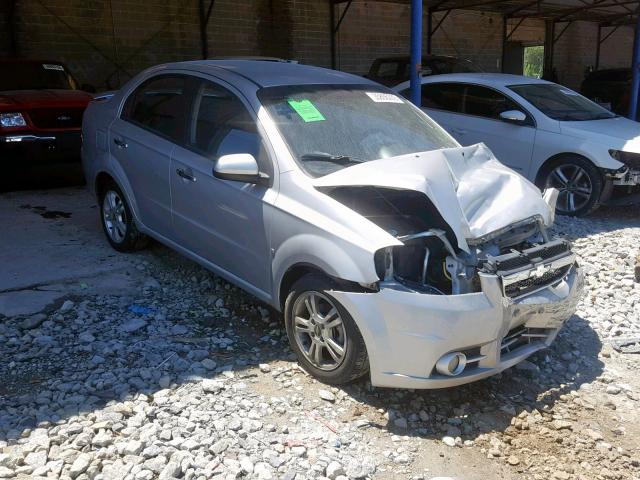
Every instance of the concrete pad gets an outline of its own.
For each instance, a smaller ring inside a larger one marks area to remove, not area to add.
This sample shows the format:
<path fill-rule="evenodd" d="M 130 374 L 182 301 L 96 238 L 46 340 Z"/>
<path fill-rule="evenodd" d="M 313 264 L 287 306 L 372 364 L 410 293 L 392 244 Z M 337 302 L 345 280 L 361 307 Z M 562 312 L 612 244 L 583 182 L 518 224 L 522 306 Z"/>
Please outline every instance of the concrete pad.
<path fill-rule="evenodd" d="M 60 298 L 66 293 L 58 291 L 20 290 L 0 293 L 0 314 L 8 317 L 15 316 L 30 315 L 41 311 Z"/>
<path fill-rule="evenodd" d="M 55 190 L 5 193 L 0 195 L 0 278 L 0 314 L 10 316 L 36 313 L 61 297 L 80 291 L 84 293 L 117 292 L 130 290 L 136 281 L 136 271 L 131 264 L 132 257 L 114 251 L 104 237 L 95 200 L 82 186 Z"/>

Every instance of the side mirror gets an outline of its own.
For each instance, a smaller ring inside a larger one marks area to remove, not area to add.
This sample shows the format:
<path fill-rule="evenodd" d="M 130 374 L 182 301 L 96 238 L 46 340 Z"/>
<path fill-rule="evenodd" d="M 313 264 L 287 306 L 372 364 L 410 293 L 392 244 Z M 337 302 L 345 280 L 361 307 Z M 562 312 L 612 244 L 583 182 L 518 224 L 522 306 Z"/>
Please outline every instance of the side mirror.
<path fill-rule="evenodd" d="M 256 160 L 251 154 L 230 154 L 219 157 L 215 163 L 213 169 L 213 175 L 217 178 L 225 180 L 236 181 L 255 184 L 266 184 L 269 179 L 268 175 L 261 173 Z"/>
<path fill-rule="evenodd" d="M 526 114 L 518 110 L 508 110 L 499 114 L 500 118 L 504 121 L 515 123 L 523 123 L 527 120 Z"/>
<path fill-rule="evenodd" d="M 93 85 L 85 83 L 86 84 L 82 84 L 80 89 L 83 91 L 90 93 L 97 93 L 97 91 L 95 87 Z"/>

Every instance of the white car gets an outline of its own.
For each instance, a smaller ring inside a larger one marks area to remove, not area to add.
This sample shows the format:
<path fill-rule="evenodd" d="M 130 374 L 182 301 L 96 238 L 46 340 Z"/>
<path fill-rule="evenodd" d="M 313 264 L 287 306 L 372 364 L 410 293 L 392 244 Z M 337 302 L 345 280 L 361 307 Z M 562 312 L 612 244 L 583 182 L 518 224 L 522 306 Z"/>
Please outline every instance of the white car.
<path fill-rule="evenodd" d="M 555 187 L 560 191 L 557 206 L 558 214 L 583 215 L 592 211 L 610 198 L 615 187 L 630 193 L 640 185 L 640 124 L 614 114 L 566 87 L 546 81 L 515 75 L 474 73 L 441 75 L 422 78 L 422 109 L 442 126 L 464 146 L 484 142 L 501 162 L 519 172 L 542 188 Z M 395 86 L 394 90 L 408 96 L 409 82 Z"/>

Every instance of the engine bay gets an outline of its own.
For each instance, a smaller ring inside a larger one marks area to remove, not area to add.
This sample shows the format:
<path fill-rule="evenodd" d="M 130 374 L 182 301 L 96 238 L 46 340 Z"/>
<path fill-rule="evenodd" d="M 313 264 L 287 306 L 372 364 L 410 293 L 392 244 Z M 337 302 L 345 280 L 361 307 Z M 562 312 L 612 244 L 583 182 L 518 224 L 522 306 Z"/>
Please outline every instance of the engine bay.
<path fill-rule="evenodd" d="M 419 192 L 376 187 L 356 187 L 351 186 L 333 188 L 326 193 L 371 221 L 399 240 L 403 245 L 384 248 L 376 252 L 374 259 L 377 273 L 381 281 L 398 283 L 406 288 L 427 294 L 446 295 L 456 295 L 481 291 L 480 273 L 499 275 L 503 278 L 505 296 L 513 297 L 528 294 L 538 288 L 542 288 L 563 278 L 575 260 L 568 240 L 550 239 L 542 219 L 536 216 L 525 219 L 476 239 L 468 241 L 470 251 L 466 252 L 456 247 L 453 233 L 436 208 L 425 195 Z"/>

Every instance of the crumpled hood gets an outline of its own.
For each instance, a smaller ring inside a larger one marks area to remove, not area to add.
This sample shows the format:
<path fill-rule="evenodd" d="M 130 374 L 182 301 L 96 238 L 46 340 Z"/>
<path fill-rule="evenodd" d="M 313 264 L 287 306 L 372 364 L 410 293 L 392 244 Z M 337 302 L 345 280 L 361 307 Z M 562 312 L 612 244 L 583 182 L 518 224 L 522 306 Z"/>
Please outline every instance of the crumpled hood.
<path fill-rule="evenodd" d="M 617 117 L 615 118 L 598 120 L 582 121 L 566 121 L 560 122 L 560 129 L 563 134 L 569 135 L 605 145 L 608 148 L 613 148 L 630 152 L 640 153 L 640 124 L 623 117 Z"/>
<path fill-rule="evenodd" d="M 344 169 L 314 180 L 313 184 L 317 187 L 360 186 L 371 186 L 418 191 L 423 193 L 429 198 L 452 229 L 460 248 L 469 253 L 468 240 L 478 238 L 518 221 L 538 215 L 542 217 L 546 225 L 552 224 L 552 213 L 537 187 L 520 175 L 499 162 L 483 143 L 472 146 L 438 150 L 367 162 Z"/>

